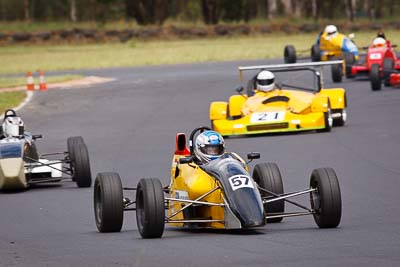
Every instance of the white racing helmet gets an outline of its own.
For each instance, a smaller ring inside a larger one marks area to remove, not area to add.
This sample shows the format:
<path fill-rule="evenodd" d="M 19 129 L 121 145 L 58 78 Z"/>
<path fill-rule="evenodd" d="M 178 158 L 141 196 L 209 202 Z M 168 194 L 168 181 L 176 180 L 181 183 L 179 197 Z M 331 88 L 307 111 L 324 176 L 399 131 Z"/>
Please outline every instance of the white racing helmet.
<path fill-rule="evenodd" d="M 5 118 L 2 125 L 3 135 L 6 137 L 16 137 L 24 135 L 24 124 L 23 120 L 19 117 L 15 116 L 10 116 Z"/>
<path fill-rule="evenodd" d="M 373 41 L 373 47 L 382 47 L 386 46 L 386 40 L 384 38 L 380 37 L 376 37 Z"/>
<path fill-rule="evenodd" d="M 205 163 L 218 158 L 225 153 L 225 143 L 223 138 L 220 134 L 216 132 L 211 130 L 207 130 L 197 136 L 195 142 L 194 153 L 198 159 Z"/>
<path fill-rule="evenodd" d="M 274 89 L 275 85 L 274 80 L 275 82 L 275 76 L 272 72 L 264 70 L 257 74 L 256 80 L 257 90 L 264 91 L 266 92 Z"/>
<path fill-rule="evenodd" d="M 334 25 L 328 25 L 326 26 L 324 31 L 326 32 L 328 36 L 334 36 L 337 32 L 337 27 Z"/>

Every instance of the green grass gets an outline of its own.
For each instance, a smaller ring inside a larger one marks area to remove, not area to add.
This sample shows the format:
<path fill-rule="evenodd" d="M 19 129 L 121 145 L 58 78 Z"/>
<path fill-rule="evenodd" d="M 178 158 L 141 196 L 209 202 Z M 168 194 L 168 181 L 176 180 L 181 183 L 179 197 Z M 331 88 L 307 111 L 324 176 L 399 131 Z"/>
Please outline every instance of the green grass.
<path fill-rule="evenodd" d="M 6 109 L 13 108 L 19 105 L 26 97 L 26 91 L 5 92 L 1 92 L 0 90 L 0 114 L 3 114 Z"/>
<path fill-rule="evenodd" d="M 222 61 L 252 59 L 282 58 L 284 46 L 288 44 L 294 44 L 297 50 L 305 49 L 309 50 L 316 38 L 316 34 L 287 35 L 283 34 L 269 34 L 249 37 L 229 37 L 210 39 L 143 41 L 134 40 L 129 43 L 70 45 L 58 45 L 4 46 L 0 51 L 0 62 L 12 62 L 12 64 L 0 64 L 0 74 L 11 73 L 25 73 L 29 71 L 40 69 L 47 71 L 92 68 L 170 64 L 203 62 L 208 61 Z M 375 36 L 376 31 L 356 33 L 355 40 L 358 46 L 367 46 Z M 385 35 L 395 41 L 394 37 L 399 35 L 400 31 L 388 30 Z"/>
<path fill-rule="evenodd" d="M 18 77 L 0 77 L 0 88 L 4 88 L 22 86 L 26 85 L 26 77 L 22 76 Z M 73 80 L 79 79 L 84 77 L 81 75 L 62 75 L 58 76 L 53 76 L 45 77 L 46 82 L 49 83 L 55 83 Z M 36 79 L 36 83 L 38 82 Z"/>

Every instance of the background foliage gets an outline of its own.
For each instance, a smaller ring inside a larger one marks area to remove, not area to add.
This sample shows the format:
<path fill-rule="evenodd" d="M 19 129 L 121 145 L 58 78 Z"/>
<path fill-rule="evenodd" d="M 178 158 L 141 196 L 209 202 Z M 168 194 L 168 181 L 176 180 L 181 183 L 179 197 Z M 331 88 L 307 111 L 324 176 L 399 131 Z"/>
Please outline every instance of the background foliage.
<path fill-rule="evenodd" d="M 277 17 L 305 18 L 317 20 L 324 18 L 346 19 L 352 21 L 363 19 L 375 20 L 385 18 L 392 19 L 400 16 L 400 0 L 395 0 L 0 0 L 0 21 L 46 21 L 69 20 L 74 22 L 79 21 L 96 21 L 101 24 L 109 21 L 113 21 L 122 19 L 134 21 L 140 25 L 153 24 L 162 24 L 169 19 L 192 22 L 203 22 L 207 24 L 216 24 L 220 22 L 236 22 L 263 19 L 271 20 Z"/>

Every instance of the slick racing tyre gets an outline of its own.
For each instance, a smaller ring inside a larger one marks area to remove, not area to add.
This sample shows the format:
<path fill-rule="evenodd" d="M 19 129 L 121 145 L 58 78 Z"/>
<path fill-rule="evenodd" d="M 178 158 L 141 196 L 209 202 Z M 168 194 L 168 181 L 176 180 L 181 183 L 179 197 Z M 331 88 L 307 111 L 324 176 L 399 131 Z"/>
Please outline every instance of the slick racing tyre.
<path fill-rule="evenodd" d="M 73 159 L 71 161 L 72 179 L 77 183 L 78 187 L 90 187 L 92 182 L 91 175 L 89 156 L 86 144 L 81 142 L 75 142 L 72 146 L 71 151 L 73 155 Z"/>
<path fill-rule="evenodd" d="M 352 74 L 352 67 L 355 63 L 355 58 L 353 53 L 346 52 L 344 53 L 345 67 L 346 65 L 345 70 L 346 78 L 351 78 L 355 76 L 353 75 Z"/>
<path fill-rule="evenodd" d="M 383 62 L 383 73 L 384 85 L 387 87 L 391 86 L 390 83 L 390 76 L 394 71 L 394 63 L 393 59 L 389 58 L 385 58 Z"/>
<path fill-rule="evenodd" d="M 73 137 L 69 137 L 67 140 L 67 146 L 69 154 L 70 159 L 73 159 L 74 157 L 73 153 L 74 153 L 73 149 L 72 149 L 76 142 L 77 143 L 84 143 L 83 137 L 79 136 L 75 136 Z"/>
<path fill-rule="evenodd" d="M 311 48 L 311 60 L 312 62 L 316 62 L 321 61 L 321 52 L 320 48 L 318 44 L 314 44 Z"/>
<path fill-rule="evenodd" d="M 120 177 L 118 173 L 99 173 L 96 178 L 94 186 L 94 210 L 96 225 L 100 233 L 101 232 L 118 232 L 121 230 L 123 222 L 123 191 Z"/>
<path fill-rule="evenodd" d="M 340 115 L 339 117 L 335 118 L 333 118 L 333 126 L 344 126 L 347 120 L 347 112 L 345 107 L 344 109 L 340 109 L 337 113 L 341 114 Z"/>
<path fill-rule="evenodd" d="M 286 45 L 284 49 L 284 62 L 287 63 L 296 63 L 297 60 L 295 48 L 293 45 Z"/>
<path fill-rule="evenodd" d="M 330 102 L 328 102 L 328 108 L 326 112 L 324 112 L 324 128 L 316 131 L 318 132 L 330 132 L 332 128 L 333 124 L 332 112 L 330 106 Z"/>
<path fill-rule="evenodd" d="M 335 116 L 335 118 L 333 118 L 333 126 L 338 126 L 340 127 L 345 125 L 347 121 L 347 113 L 346 109 L 347 105 L 347 97 L 345 93 L 344 98 L 344 107 L 343 109 L 339 109 L 335 110 L 335 113 L 341 115 L 339 116 Z"/>
<path fill-rule="evenodd" d="M 273 197 L 273 195 L 268 193 L 263 190 L 266 190 L 272 192 L 279 195 L 284 193 L 282 179 L 280 171 L 276 163 L 262 163 L 256 165 L 253 172 L 253 178 L 260 188 L 259 190 L 262 197 L 266 197 L 270 196 Z M 274 213 L 284 213 L 284 200 L 278 200 L 280 201 L 275 201 L 268 204 L 264 204 L 264 209 L 267 215 Z M 279 217 L 280 218 L 273 218 L 267 219 L 267 223 L 274 223 L 281 222 L 283 218 Z"/>
<path fill-rule="evenodd" d="M 138 184 L 136 194 L 136 214 L 137 224 L 140 235 L 144 238 L 158 238 L 162 236 L 164 230 L 165 218 L 164 195 L 162 186 L 160 181 L 156 178 L 149 178 L 145 179 L 141 179 Z"/>
<path fill-rule="evenodd" d="M 379 64 L 376 63 L 371 65 L 371 69 L 369 75 L 370 76 L 371 88 L 374 92 L 375 91 L 381 90 L 381 79 L 380 68 Z"/>
<path fill-rule="evenodd" d="M 331 73 L 333 82 L 337 83 L 342 81 L 343 72 L 343 68 L 342 64 L 333 64 L 335 65 L 331 65 Z"/>
<path fill-rule="evenodd" d="M 67 144 L 68 154 L 71 161 L 75 160 L 74 159 L 74 152 L 73 147 L 75 144 L 76 143 L 84 143 L 83 137 L 79 136 L 75 136 L 73 137 L 69 137 L 67 140 Z M 72 177 L 72 180 L 75 181 L 74 177 Z"/>
<path fill-rule="evenodd" d="M 340 222 L 341 218 L 341 212 L 342 208 L 341 199 L 341 194 L 338 180 L 335 171 L 331 168 L 320 168 L 314 170 L 311 175 L 310 182 L 310 187 L 317 190 L 310 193 L 310 197 L 311 207 L 314 212 L 313 216 L 316 223 L 320 228 L 333 228 L 338 226 Z"/>

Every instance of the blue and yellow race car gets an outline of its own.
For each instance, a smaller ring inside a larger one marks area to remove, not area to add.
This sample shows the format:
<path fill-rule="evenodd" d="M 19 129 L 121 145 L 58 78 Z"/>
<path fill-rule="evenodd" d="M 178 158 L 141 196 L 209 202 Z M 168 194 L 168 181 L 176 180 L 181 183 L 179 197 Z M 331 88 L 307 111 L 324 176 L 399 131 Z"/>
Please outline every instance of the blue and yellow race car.
<path fill-rule="evenodd" d="M 347 36 L 341 33 L 339 33 L 334 25 L 328 25 L 323 32 L 318 35 L 316 42 L 312 46 L 310 51 L 311 61 L 315 62 L 320 61 L 324 61 L 342 59 L 346 62 L 344 63 L 352 64 L 359 59 L 359 51 L 352 39 L 354 37 L 354 33 Z M 297 59 L 298 59 L 297 54 L 303 55 L 310 50 L 303 50 L 297 51 L 293 45 L 286 45 L 284 49 L 284 63 L 296 63 Z M 342 80 L 343 68 L 341 68 L 341 73 L 332 71 L 332 78 L 334 82 L 339 82 Z M 300 59 L 305 59 L 308 57 L 303 57 Z"/>
<path fill-rule="evenodd" d="M 94 209 L 96 225 L 100 232 L 120 232 L 123 223 L 124 211 L 136 211 L 136 216 L 138 231 L 143 238 L 158 238 L 162 236 L 166 225 L 172 227 L 226 229 L 252 229 L 270 223 L 278 223 L 284 218 L 305 215 L 313 215 L 316 224 L 321 228 L 334 228 L 339 225 L 341 218 L 341 196 L 339 182 L 334 170 L 330 168 L 318 168 L 312 172 L 308 189 L 288 193 L 284 193 L 282 179 L 278 166 L 274 163 L 258 163 L 250 174 L 248 162 L 260 157 L 259 153 L 249 153 L 247 162 L 237 154 L 230 152 L 225 152 L 217 159 L 204 163 L 199 163 L 193 151 L 194 138 L 209 127 L 200 127 L 193 130 L 190 136 L 188 149 L 186 141 L 186 136 L 183 132 L 176 135 L 176 149 L 173 155 L 169 185 L 163 186 L 158 178 L 144 178 L 139 181 L 137 187 L 122 187 L 120 176 L 116 173 L 98 173 L 94 188 Z M 310 204 L 309 208 L 292 199 L 301 195 L 309 196 Z M 299 209 L 285 212 L 285 202 L 293 205 Z M 135 197 L 132 201 L 127 197 L 128 191 L 135 192 Z"/>

